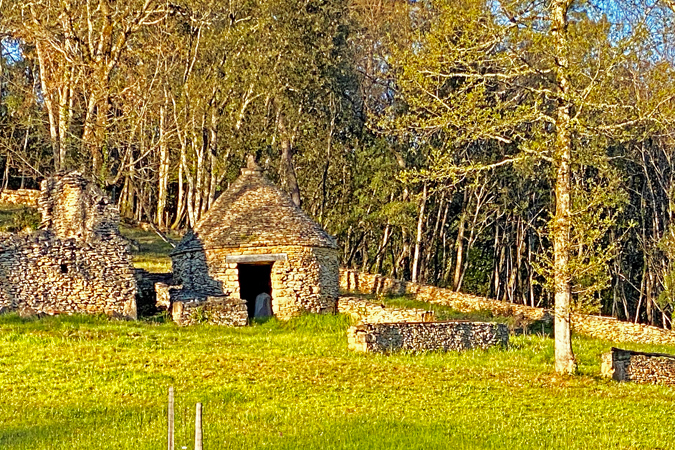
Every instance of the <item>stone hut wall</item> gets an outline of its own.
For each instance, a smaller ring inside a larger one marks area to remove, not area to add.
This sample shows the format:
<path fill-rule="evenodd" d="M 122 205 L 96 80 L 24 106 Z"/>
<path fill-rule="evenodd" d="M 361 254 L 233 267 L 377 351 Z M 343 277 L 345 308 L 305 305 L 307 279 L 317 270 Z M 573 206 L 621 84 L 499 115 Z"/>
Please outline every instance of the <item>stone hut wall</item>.
<path fill-rule="evenodd" d="M 40 191 L 35 189 L 21 189 L 13 190 L 5 189 L 0 191 L 0 203 L 9 204 L 26 205 L 34 208 L 38 206 L 38 200 L 40 196 Z"/>
<path fill-rule="evenodd" d="M 448 306 L 460 312 L 469 312 L 479 310 L 487 310 L 496 315 L 518 317 L 533 321 L 541 320 L 546 321 L 553 321 L 553 311 L 546 309 L 499 301 L 473 295 L 460 293 L 447 289 L 396 280 L 379 275 L 362 273 L 357 271 L 342 269 L 340 273 L 340 286 L 343 291 L 373 294 L 412 294 L 418 300 Z M 591 337 L 618 342 L 627 342 L 675 345 L 675 332 L 653 326 L 622 321 L 609 317 L 578 314 L 571 314 L 571 326 L 574 331 Z"/>
<path fill-rule="evenodd" d="M 341 296 L 338 301 L 338 312 L 349 315 L 354 319 L 362 322 L 373 323 L 410 322 L 431 322 L 435 320 L 435 316 L 433 312 L 428 310 L 409 308 L 392 308 L 379 304 L 374 303 L 357 297 Z"/>
<path fill-rule="evenodd" d="M 225 295 L 234 298 L 240 298 L 239 276 L 237 262 L 228 262 L 228 257 L 263 255 L 276 255 L 277 261 L 271 261 L 272 309 L 275 316 L 285 319 L 295 316 L 304 311 L 318 313 L 335 312 L 339 290 L 339 272 L 338 251 L 334 249 L 294 246 L 226 248 L 178 253 L 171 256 L 175 283 L 181 284 L 186 291 L 200 292 L 210 295 Z"/>
<path fill-rule="evenodd" d="M 675 355 L 671 355 L 654 353 L 645 353 L 626 350 L 616 348 L 612 348 L 610 353 L 603 354 L 601 372 L 603 376 L 610 377 L 618 381 L 630 381 L 643 384 L 663 384 L 675 386 Z"/>
<path fill-rule="evenodd" d="M 506 325 L 494 323 L 452 321 L 452 322 L 406 323 L 367 323 L 351 327 L 348 331 L 349 349 L 364 352 L 388 353 L 399 351 L 411 351 L 415 352 L 430 351 L 458 351 L 476 348 L 485 349 L 495 346 L 507 347 L 509 335 Z"/>
<path fill-rule="evenodd" d="M 49 231 L 40 231 L 35 233 L 15 235 L 0 242 L 0 309 L 25 311 L 36 313 L 56 314 L 65 313 L 102 313 L 120 317 L 136 319 L 136 283 L 130 257 L 121 238 L 112 238 L 89 243 L 81 242 L 74 239 L 59 239 Z"/>

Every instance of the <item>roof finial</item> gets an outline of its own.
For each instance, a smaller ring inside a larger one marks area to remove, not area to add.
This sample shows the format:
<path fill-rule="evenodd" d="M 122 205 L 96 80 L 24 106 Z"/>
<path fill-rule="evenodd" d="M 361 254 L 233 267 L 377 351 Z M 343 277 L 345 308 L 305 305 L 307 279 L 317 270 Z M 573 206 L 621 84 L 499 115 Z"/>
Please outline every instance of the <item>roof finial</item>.
<path fill-rule="evenodd" d="M 249 154 L 246 159 L 247 163 L 245 168 L 242 168 L 241 173 L 242 171 L 242 175 L 251 175 L 253 174 L 262 172 L 261 168 L 257 163 L 254 155 L 250 154 Z"/>

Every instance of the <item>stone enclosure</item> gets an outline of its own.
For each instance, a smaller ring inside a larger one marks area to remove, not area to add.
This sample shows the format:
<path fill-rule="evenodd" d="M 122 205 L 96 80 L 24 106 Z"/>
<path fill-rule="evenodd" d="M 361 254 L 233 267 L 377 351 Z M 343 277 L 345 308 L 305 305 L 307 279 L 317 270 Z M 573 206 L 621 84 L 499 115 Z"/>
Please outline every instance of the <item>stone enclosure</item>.
<path fill-rule="evenodd" d="M 178 323 L 189 323 L 182 318 L 191 307 L 206 312 L 201 321 L 241 325 L 239 305 L 244 300 L 249 319 L 254 316 L 255 299 L 261 292 L 271 296 L 271 309 L 274 316 L 285 320 L 306 311 L 316 313 L 335 313 L 339 287 L 338 249 L 335 240 L 293 203 L 289 196 L 268 180 L 251 158 L 239 178 L 216 201 L 210 210 L 184 238 L 171 254 L 174 282 L 181 289 L 172 289 L 168 295 L 173 317 Z M 235 314 L 227 320 L 228 314 Z"/>
<path fill-rule="evenodd" d="M 68 172 L 42 181 L 39 209 L 42 216 L 41 230 L 33 233 L 21 233 L 9 236 L 0 241 L 0 310 L 17 310 L 28 314 L 43 313 L 47 314 L 72 313 L 102 313 L 117 317 L 136 318 L 136 281 L 126 240 L 118 233 L 119 216 L 116 209 L 102 191 L 77 172 Z"/>
<path fill-rule="evenodd" d="M 448 306 L 460 312 L 468 312 L 481 310 L 489 311 L 495 315 L 515 318 L 524 322 L 542 321 L 550 323 L 553 319 L 553 312 L 547 309 L 505 302 L 487 298 L 458 292 L 448 289 L 397 280 L 379 275 L 344 269 L 340 271 L 340 281 L 341 289 L 348 292 L 356 292 L 366 294 L 410 294 L 420 301 Z M 572 330 L 588 336 L 609 341 L 675 345 L 675 331 L 648 325 L 621 321 L 611 317 L 598 316 L 574 313 L 571 316 Z"/>

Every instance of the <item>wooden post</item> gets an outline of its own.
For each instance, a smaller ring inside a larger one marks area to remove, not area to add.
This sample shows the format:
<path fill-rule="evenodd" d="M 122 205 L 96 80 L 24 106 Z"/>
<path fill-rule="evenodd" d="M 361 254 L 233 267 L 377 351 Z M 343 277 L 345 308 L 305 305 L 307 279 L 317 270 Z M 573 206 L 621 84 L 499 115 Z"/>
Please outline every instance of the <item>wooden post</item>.
<path fill-rule="evenodd" d="M 169 387 L 168 420 L 168 450 L 174 450 L 174 391 L 173 387 Z"/>
<path fill-rule="evenodd" d="M 202 429 L 202 404 L 197 402 L 196 407 L 195 430 L 195 450 L 203 450 Z"/>

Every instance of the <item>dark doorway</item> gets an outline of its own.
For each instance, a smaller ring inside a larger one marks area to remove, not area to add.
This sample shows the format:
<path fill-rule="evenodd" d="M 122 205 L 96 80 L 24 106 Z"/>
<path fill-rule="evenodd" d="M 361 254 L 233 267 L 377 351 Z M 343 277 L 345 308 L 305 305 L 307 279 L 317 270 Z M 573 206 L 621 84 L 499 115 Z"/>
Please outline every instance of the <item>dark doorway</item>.
<path fill-rule="evenodd" d="M 238 264 L 239 281 L 240 289 L 240 297 L 246 301 L 249 318 L 253 318 L 255 310 L 255 298 L 261 293 L 265 292 L 271 296 L 272 295 L 271 280 L 271 275 L 272 263 L 263 263 L 261 264 Z"/>

